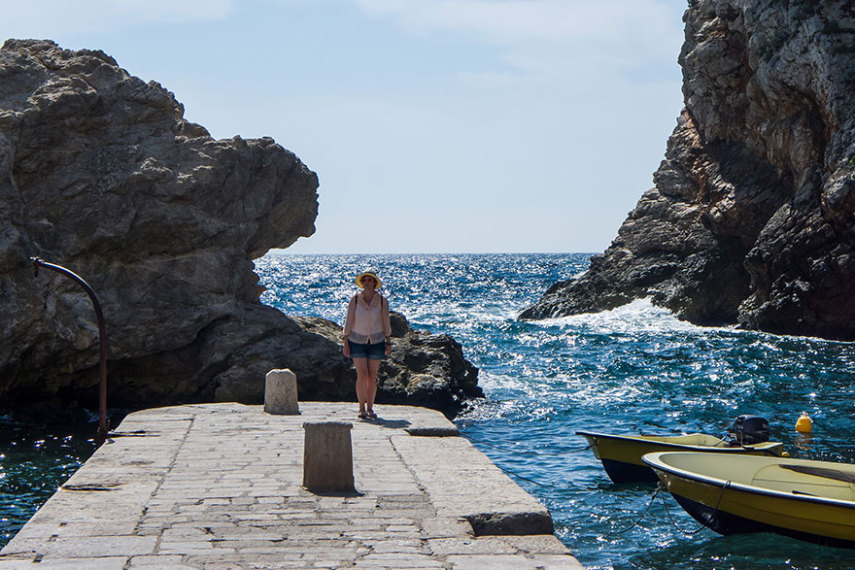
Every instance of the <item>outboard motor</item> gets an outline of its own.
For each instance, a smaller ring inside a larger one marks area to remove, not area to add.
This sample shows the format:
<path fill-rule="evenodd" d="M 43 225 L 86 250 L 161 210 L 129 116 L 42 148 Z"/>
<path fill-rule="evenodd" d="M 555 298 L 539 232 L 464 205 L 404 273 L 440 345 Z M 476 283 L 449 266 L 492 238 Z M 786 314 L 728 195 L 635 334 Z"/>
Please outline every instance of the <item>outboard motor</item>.
<path fill-rule="evenodd" d="M 732 434 L 737 445 L 751 445 L 768 442 L 770 438 L 769 423 L 765 418 L 751 415 L 740 415 L 735 420 L 732 427 L 728 429 L 728 433 Z"/>

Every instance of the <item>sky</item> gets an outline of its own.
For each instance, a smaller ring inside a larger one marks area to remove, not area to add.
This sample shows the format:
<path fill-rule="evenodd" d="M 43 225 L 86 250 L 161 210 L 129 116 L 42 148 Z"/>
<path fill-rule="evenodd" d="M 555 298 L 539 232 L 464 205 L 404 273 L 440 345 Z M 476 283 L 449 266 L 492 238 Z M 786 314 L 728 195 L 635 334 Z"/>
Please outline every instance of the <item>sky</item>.
<path fill-rule="evenodd" d="M 683 16 L 688 0 L 74 0 L 4 1 L 0 39 L 52 39 L 65 49 L 101 49 L 134 76 L 159 82 L 185 106 L 185 118 L 205 126 L 215 138 L 270 136 L 299 157 L 319 177 L 319 209 L 315 234 L 288 247 L 287 253 L 357 253 L 602 252 L 610 243 L 624 219 L 651 183 L 683 104 L 678 56 L 683 40 Z"/>

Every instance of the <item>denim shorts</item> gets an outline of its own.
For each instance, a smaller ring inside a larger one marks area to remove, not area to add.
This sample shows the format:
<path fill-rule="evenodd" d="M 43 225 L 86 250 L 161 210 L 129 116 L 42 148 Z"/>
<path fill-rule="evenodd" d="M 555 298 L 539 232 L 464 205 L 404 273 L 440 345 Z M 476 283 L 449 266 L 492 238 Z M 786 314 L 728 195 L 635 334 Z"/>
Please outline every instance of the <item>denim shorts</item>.
<path fill-rule="evenodd" d="M 374 360 L 383 360 L 385 357 L 385 351 L 386 345 L 385 341 L 378 343 L 366 344 L 358 343 L 348 340 L 351 358 L 366 358 Z"/>

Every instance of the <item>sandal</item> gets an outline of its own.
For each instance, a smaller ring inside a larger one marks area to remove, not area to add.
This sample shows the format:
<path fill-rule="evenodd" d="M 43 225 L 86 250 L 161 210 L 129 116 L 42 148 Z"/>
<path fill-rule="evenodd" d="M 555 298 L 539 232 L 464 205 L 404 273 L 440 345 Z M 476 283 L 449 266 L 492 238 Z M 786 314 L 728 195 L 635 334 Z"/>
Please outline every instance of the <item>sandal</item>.
<path fill-rule="evenodd" d="M 379 419 L 376 413 L 372 410 L 370 411 L 368 411 L 367 414 L 368 418 L 369 418 L 373 420 Z"/>
<path fill-rule="evenodd" d="M 368 419 L 369 415 L 364 412 L 359 412 L 358 417 L 360 419 Z"/>

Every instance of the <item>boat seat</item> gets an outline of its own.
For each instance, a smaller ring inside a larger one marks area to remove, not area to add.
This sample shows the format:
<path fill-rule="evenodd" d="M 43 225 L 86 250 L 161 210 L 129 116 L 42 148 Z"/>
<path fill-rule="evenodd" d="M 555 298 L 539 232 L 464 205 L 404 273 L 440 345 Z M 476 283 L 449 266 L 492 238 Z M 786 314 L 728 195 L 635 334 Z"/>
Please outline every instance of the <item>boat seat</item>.
<path fill-rule="evenodd" d="M 790 493 L 813 495 L 841 500 L 855 501 L 855 477 L 848 473 L 837 470 L 790 464 L 776 464 L 758 469 L 750 484 L 760 487 Z"/>
<path fill-rule="evenodd" d="M 780 464 L 782 468 L 791 470 L 800 473 L 851 483 L 855 483 L 855 474 L 851 474 L 837 469 L 787 464 Z"/>

